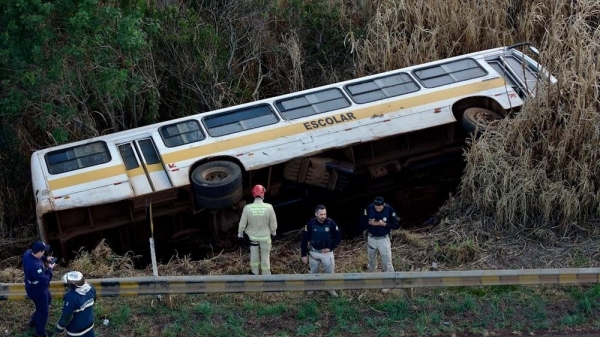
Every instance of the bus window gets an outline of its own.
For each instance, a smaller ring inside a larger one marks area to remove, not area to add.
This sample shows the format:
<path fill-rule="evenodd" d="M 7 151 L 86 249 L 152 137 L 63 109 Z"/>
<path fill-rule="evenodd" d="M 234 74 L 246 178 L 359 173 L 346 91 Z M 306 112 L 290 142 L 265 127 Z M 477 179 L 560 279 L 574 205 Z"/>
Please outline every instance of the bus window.
<path fill-rule="evenodd" d="M 146 164 L 150 165 L 153 164 L 157 164 L 161 162 L 157 152 L 151 139 L 147 139 L 139 140 L 138 143 L 142 153 L 145 159 Z"/>
<path fill-rule="evenodd" d="M 487 63 L 497 72 L 501 75 L 512 88 L 516 92 L 517 92 L 520 98 L 523 99 L 527 98 L 528 94 L 517 82 L 511 73 L 504 65 L 504 64 L 500 58 L 491 60 L 487 60 Z"/>
<path fill-rule="evenodd" d="M 372 79 L 347 85 L 345 88 L 351 98 L 355 103 L 360 104 L 402 95 L 418 91 L 420 88 L 412 78 L 407 73 L 399 73 L 393 75 Z"/>
<path fill-rule="evenodd" d="M 140 166 L 134 152 L 134 150 L 131 144 L 132 143 L 125 143 L 127 144 L 119 145 L 119 150 L 120 150 L 123 161 L 127 170 L 132 170 L 139 167 Z"/>
<path fill-rule="evenodd" d="M 203 121 L 210 136 L 216 137 L 256 128 L 277 123 L 279 120 L 267 104 L 262 104 L 247 108 L 226 112 L 205 117 Z"/>
<path fill-rule="evenodd" d="M 174 147 L 191 143 L 198 142 L 204 139 L 204 135 L 200 129 L 199 121 L 193 120 L 186 121 L 160 127 L 159 132 L 164 142 L 165 146 L 170 147 Z"/>
<path fill-rule="evenodd" d="M 447 63 L 426 67 L 414 70 L 413 74 L 421 83 L 425 88 L 432 88 L 468 80 L 473 79 L 487 75 L 487 73 L 474 59 L 466 58 Z"/>
<path fill-rule="evenodd" d="M 277 109 L 282 115 L 284 119 L 291 120 L 339 109 L 345 108 L 350 106 L 350 103 L 339 89 L 335 88 L 325 90 L 292 97 L 286 99 L 280 100 L 275 103 Z"/>
<path fill-rule="evenodd" d="M 102 164 L 110 161 L 111 157 L 109 151 L 105 142 L 96 142 L 50 152 L 45 155 L 49 173 L 52 174 L 58 174 L 79 169 Z"/>
<path fill-rule="evenodd" d="M 536 90 L 537 80 L 537 76 L 536 72 L 531 69 L 527 64 L 528 63 L 523 61 L 513 55 L 505 57 L 505 61 L 519 78 L 526 86 L 530 93 L 535 94 Z"/>

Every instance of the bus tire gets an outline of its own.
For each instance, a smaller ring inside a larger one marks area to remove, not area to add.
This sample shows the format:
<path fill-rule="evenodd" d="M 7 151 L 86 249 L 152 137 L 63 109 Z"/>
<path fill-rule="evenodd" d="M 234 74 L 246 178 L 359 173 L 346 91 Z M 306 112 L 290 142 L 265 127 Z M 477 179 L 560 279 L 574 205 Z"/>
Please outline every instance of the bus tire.
<path fill-rule="evenodd" d="M 230 195 L 242 187 L 242 175 L 240 167 L 235 163 L 227 161 L 212 161 L 200 165 L 193 170 L 191 177 L 191 181 L 194 193 L 197 195 L 202 195 L 211 198 L 220 198 Z"/>
<path fill-rule="evenodd" d="M 502 115 L 491 110 L 483 108 L 476 107 L 466 109 L 462 115 L 461 121 L 461 125 L 464 131 L 472 135 L 476 130 L 480 133 L 485 131 L 494 130 L 498 129 L 499 125 L 498 121 L 504 118 Z"/>
<path fill-rule="evenodd" d="M 206 209 L 213 210 L 221 209 L 233 206 L 241 200 L 243 195 L 243 190 L 241 185 L 239 188 L 231 193 L 231 194 L 220 197 L 208 197 L 204 195 L 196 193 L 195 196 L 197 206 L 201 207 Z"/>

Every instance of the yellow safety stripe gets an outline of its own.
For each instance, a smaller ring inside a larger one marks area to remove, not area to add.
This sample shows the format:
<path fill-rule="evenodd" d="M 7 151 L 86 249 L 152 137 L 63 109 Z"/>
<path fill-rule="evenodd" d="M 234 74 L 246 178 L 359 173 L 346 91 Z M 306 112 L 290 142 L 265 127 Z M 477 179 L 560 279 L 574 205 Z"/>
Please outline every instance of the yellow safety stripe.
<path fill-rule="evenodd" d="M 251 134 L 233 134 L 222 137 L 216 142 L 183 149 L 162 155 L 163 163 L 174 163 L 195 158 L 199 158 L 209 155 L 238 148 L 252 144 L 272 141 L 277 139 L 307 132 L 306 126 L 323 118 L 315 115 L 315 118 L 304 123 L 288 125 L 284 123 L 280 127 Z M 342 114 L 352 114 L 354 120 L 371 119 L 375 114 L 383 115 L 413 108 L 419 106 L 436 102 L 505 86 L 505 80 L 500 77 L 493 79 L 440 90 L 377 105 L 355 109 Z M 125 173 L 124 166 L 120 164 L 111 167 L 74 174 L 67 177 L 49 180 L 50 191 L 101 179 L 113 177 Z M 147 166 L 153 171 L 158 171 L 163 169 L 161 164 Z M 323 124 L 318 128 L 328 128 L 337 124 Z"/>
<path fill-rule="evenodd" d="M 124 165 L 120 164 L 105 168 L 89 171 L 71 175 L 61 178 L 49 180 L 48 183 L 50 190 L 55 190 L 75 185 L 82 184 L 92 181 L 109 178 L 124 174 L 126 173 Z"/>
<path fill-rule="evenodd" d="M 101 279 L 92 279 L 86 281 L 95 286 L 99 297 L 130 296 L 166 294 L 184 294 L 230 292 L 294 291 L 315 290 L 360 289 L 437 287 L 507 285 L 558 284 L 597 284 L 600 280 L 600 268 L 565 268 L 563 269 L 535 269 L 489 270 L 439 271 L 413 272 L 347 273 L 317 274 L 241 275 L 210 275 L 188 276 L 140 277 Z M 27 298 L 24 283 L 8 284 L 0 283 L 0 300 L 22 300 Z M 50 287 L 52 294 L 64 295 L 65 289 L 61 281 L 52 281 Z"/>

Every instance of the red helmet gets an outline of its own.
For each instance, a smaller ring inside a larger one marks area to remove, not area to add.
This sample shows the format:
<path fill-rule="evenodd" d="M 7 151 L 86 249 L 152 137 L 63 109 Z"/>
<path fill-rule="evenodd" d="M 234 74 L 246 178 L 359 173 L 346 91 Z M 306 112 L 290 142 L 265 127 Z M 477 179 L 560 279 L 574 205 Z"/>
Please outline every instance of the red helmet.
<path fill-rule="evenodd" d="M 255 197 L 259 197 L 264 198 L 264 193 L 265 195 L 266 189 L 261 185 L 255 185 L 252 190 L 252 196 Z"/>

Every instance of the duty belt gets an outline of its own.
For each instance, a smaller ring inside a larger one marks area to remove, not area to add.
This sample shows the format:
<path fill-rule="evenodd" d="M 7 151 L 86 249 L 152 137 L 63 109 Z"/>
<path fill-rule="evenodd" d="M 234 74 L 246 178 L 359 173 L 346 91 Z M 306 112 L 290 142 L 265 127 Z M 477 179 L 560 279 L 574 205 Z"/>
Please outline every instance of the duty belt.
<path fill-rule="evenodd" d="M 311 247 L 310 250 L 311 252 L 322 253 L 323 253 L 322 250 L 324 249 L 315 249 Z"/>
<path fill-rule="evenodd" d="M 368 236 L 374 239 L 383 239 L 388 237 L 390 235 L 388 234 L 387 234 L 383 236 L 375 236 L 370 233 L 369 232 Z"/>

